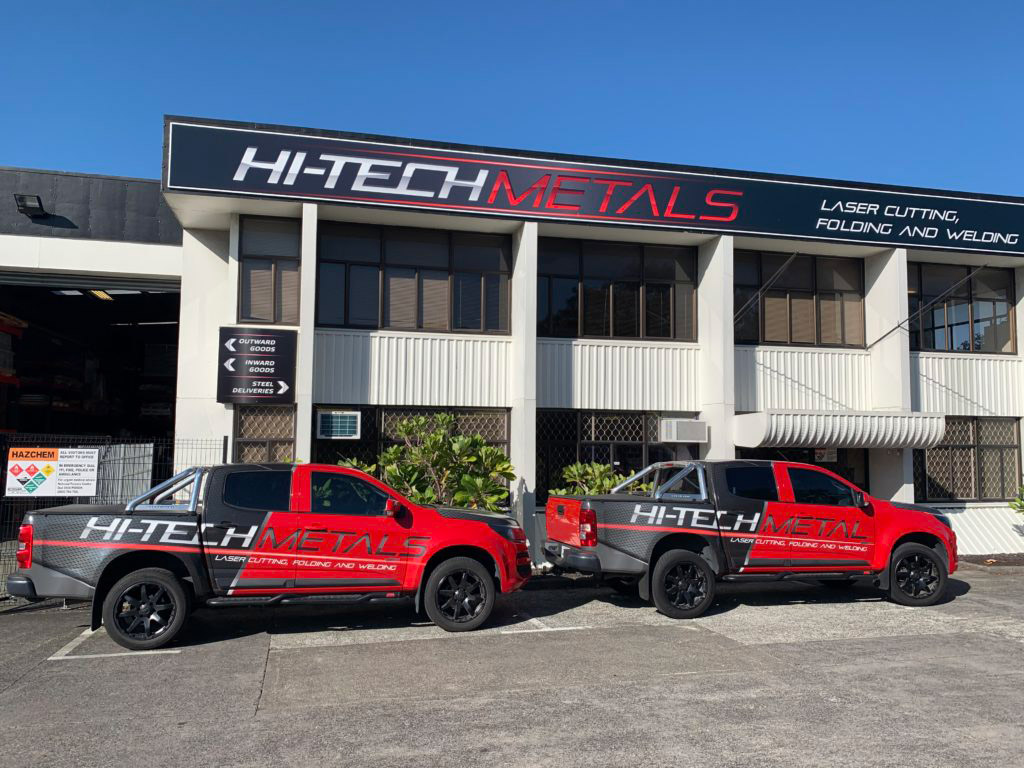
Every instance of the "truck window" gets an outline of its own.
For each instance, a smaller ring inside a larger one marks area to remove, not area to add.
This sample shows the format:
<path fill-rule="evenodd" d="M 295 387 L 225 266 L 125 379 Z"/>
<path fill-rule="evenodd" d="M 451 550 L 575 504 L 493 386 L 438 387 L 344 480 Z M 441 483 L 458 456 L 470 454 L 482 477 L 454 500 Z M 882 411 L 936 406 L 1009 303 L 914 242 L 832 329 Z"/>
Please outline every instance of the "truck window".
<path fill-rule="evenodd" d="M 727 468 L 725 472 L 726 484 L 730 493 L 735 496 L 745 498 L 769 501 L 778 501 L 778 495 L 772 466 L 746 466 Z"/>
<path fill-rule="evenodd" d="M 854 497 L 851 488 L 830 476 L 818 471 L 809 469 L 791 468 L 789 474 L 795 502 L 804 503 L 837 506 L 854 506 Z"/>
<path fill-rule="evenodd" d="M 371 516 L 384 514 L 387 494 L 365 481 L 353 476 L 338 473 L 322 472 L 313 472 L 311 480 L 311 494 L 312 512 L 320 514 L 329 514 Z"/>
<path fill-rule="evenodd" d="M 226 476 L 222 498 L 224 503 L 234 507 L 263 510 L 289 510 L 290 502 L 291 470 L 258 470 L 232 472 Z"/>

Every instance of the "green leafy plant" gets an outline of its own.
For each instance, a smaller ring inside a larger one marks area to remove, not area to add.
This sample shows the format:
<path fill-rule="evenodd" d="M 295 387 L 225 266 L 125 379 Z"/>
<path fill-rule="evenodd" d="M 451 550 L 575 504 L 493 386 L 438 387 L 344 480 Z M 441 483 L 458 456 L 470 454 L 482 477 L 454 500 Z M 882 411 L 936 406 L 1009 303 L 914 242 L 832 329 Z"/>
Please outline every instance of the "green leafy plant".
<path fill-rule="evenodd" d="M 611 493 L 612 489 L 627 480 L 628 476 L 615 472 L 614 468 L 610 465 L 594 462 L 590 463 L 576 463 L 563 468 L 563 479 L 568 485 L 564 488 L 550 490 L 551 495 L 598 495 Z M 634 482 L 625 489 L 626 492 L 640 494 L 649 493 L 652 487 L 651 483 Z"/>
<path fill-rule="evenodd" d="M 515 479 L 514 468 L 503 451 L 487 444 L 480 435 L 469 436 L 457 434 L 455 415 L 442 413 L 431 416 L 419 415 L 403 420 L 396 425 L 396 432 L 402 442 L 383 451 L 373 466 L 354 459 L 344 459 L 338 464 L 356 468 L 374 475 L 416 503 L 459 506 L 498 511 L 509 497 L 508 483 Z"/>
<path fill-rule="evenodd" d="M 1021 486 L 1016 497 L 1009 502 L 1010 508 L 1019 514 L 1024 515 L 1024 486 Z"/>

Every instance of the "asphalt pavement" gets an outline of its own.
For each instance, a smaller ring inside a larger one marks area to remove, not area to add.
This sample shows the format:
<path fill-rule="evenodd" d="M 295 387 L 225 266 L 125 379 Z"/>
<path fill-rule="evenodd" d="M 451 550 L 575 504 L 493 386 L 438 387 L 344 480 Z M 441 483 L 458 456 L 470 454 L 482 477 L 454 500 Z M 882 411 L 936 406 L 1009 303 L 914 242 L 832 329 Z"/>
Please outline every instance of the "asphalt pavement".
<path fill-rule="evenodd" d="M 476 633 L 446 634 L 400 607 L 239 609 L 197 610 L 181 640 L 162 652 L 128 653 L 100 632 L 89 633 L 86 607 L 29 606 L 0 612 L 0 767 L 105 766 L 122 763 L 161 766 L 602 766 L 953 766 L 1024 766 L 1024 568 L 967 565 L 952 578 L 949 600 L 929 609 L 903 609 L 864 587 L 842 594 L 803 584 L 721 585 L 719 601 L 709 614 L 697 620 L 674 622 L 636 599 L 624 597 L 587 579 L 538 578 L 522 593 L 504 597 L 490 625 Z"/>

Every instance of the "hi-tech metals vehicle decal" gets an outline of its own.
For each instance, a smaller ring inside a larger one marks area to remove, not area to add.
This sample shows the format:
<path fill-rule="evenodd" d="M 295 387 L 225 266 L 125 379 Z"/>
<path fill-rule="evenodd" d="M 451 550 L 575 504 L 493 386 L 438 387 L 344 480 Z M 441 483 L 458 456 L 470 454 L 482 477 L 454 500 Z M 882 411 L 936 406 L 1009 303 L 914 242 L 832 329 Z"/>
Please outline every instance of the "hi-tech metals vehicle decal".
<path fill-rule="evenodd" d="M 299 199 L 536 219 L 575 220 L 609 224 L 779 236 L 887 245 L 1024 254 L 1022 236 L 1024 202 L 970 195 L 787 178 L 775 178 L 609 160 L 588 160 L 491 150 L 456 149 L 353 134 L 318 134 L 300 129 L 218 123 L 180 118 L 167 118 L 164 190 Z"/>

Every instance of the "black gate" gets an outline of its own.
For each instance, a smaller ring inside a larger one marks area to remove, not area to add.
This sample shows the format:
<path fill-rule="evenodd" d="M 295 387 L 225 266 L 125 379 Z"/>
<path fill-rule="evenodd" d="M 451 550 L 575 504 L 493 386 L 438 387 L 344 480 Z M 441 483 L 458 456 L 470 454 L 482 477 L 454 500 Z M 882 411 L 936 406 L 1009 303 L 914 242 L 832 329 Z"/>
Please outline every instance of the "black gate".
<path fill-rule="evenodd" d="M 227 459 L 227 439 L 117 438 L 106 436 L 78 436 L 43 434 L 0 435 L 0 463 L 3 467 L 3 482 L 0 486 L 0 598 L 6 596 L 6 577 L 15 570 L 18 530 L 25 515 L 35 510 L 71 503 L 126 503 L 160 482 L 189 467 L 225 463 Z M 96 496 L 87 497 L 20 496 L 10 497 L 5 494 L 9 448 L 20 446 L 50 448 L 98 448 L 98 466 Z"/>

